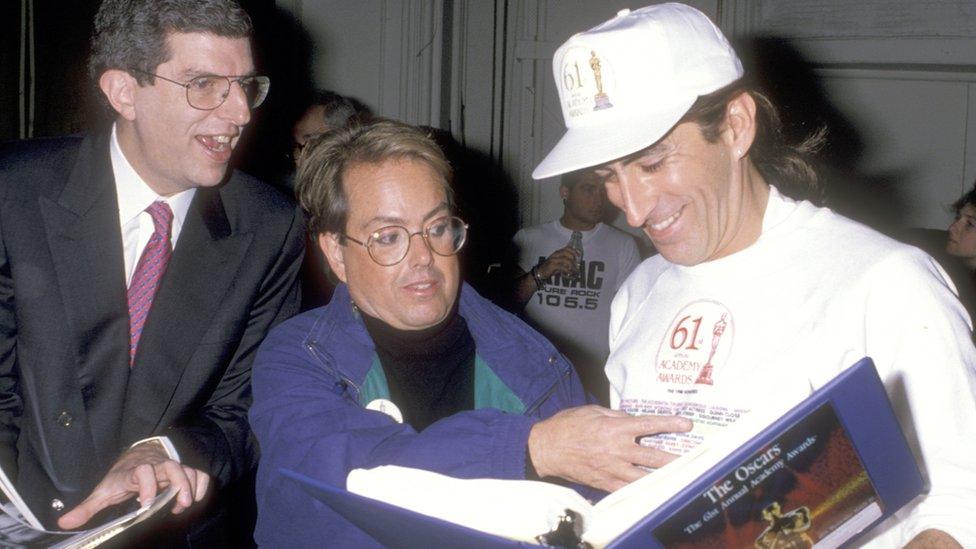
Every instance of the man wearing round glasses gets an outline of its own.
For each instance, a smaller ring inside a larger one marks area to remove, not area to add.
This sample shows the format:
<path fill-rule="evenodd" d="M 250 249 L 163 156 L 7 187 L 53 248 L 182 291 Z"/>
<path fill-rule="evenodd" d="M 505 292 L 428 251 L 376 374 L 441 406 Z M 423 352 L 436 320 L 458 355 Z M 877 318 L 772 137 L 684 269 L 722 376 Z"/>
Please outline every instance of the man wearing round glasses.
<path fill-rule="evenodd" d="M 469 228 L 452 214 L 451 169 L 438 146 L 420 130 L 393 121 L 382 121 L 330 133 L 311 142 L 298 168 L 297 195 L 308 214 L 310 227 L 340 283 L 328 305 L 288 320 L 268 335 L 255 360 L 251 423 L 262 449 L 257 488 L 259 511 L 255 539 L 259 544 L 277 547 L 318 546 L 324 538 L 338 548 L 376 545 L 365 533 L 312 498 L 280 471 L 285 468 L 343 487 L 351 469 L 393 464 L 422 468 L 458 477 L 562 477 L 609 489 L 617 487 L 599 476 L 603 471 L 663 463 L 669 456 L 637 446 L 634 438 L 645 433 L 688 428 L 679 420 L 636 418 L 594 406 L 581 406 L 586 399 L 572 366 L 543 337 L 460 282 L 459 253 Z"/>
<path fill-rule="evenodd" d="M 250 46 L 251 20 L 234 0 L 103 0 L 95 19 L 89 70 L 114 118 L 112 126 L 90 135 L 13 144 L 0 150 L 0 366 L 0 463 L 36 516 L 51 530 L 91 526 L 94 514 L 119 510 L 136 498 L 144 502 L 168 485 L 178 489 L 172 517 L 151 533 L 153 543 L 183 545 L 190 539 L 207 547 L 250 543 L 247 521 L 229 514 L 237 504 L 246 509 L 250 491 L 240 480 L 251 474 L 258 457 L 245 414 L 250 401 L 250 367 L 255 349 L 269 328 L 298 311 L 297 273 L 303 249 L 303 219 L 296 206 L 270 186 L 228 169 L 233 150 L 250 118 L 267 94 L 269 79 L 256 75 Z"/>

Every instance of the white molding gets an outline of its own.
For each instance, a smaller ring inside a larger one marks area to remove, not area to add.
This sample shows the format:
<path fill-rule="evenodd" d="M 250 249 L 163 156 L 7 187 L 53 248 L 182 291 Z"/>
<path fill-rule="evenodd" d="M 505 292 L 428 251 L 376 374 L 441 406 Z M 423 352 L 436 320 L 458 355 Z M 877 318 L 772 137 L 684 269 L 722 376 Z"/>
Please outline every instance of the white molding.
<path fill-rule="evenodd" d="M 509 4 L 506 43 L 506 69 L 505 102 L 506 108 L 502 158 L 502 165 L 514 182 L 518 191 L 519 226 L 527 226 L 539 223 L 542 195 L 531 173 L 544 145 L 538 137 L 542 131 L 542 124 L 544 79 L 550 78 L 549 63 L 539 59 L 519 58 L 519 43 L 534 42 L 544 32 L 546 16 L 546 0 L 521 0 Z"/>
<path fill-rule="evenodd" d="M 717 19 L 716 23 L 730 39 L 735 38 L 740 38 L 753 35 L 759 23 L 759 0 L 719 0 Z"/>
<path fill-rule="evenodd" d="M 895 2 L 891 0 L 861 0 L 854 2 L 843 0 L 719 0 L 718 24 L 731 37 L 772 36 L 788 39 L 812 64 L 858 63 L 863 64 L 911 64 L 976 65 L 976 10 L 971 0 L 916 0 Z"/>
<path fill-rule="evenodd" d="M 844 0 L 751 0 L 757 6 L 762 29 L 772 34 L 799 38 L 856 39 L 900 39 L 923 38 L 937 40 L 961 38 L 976 38 L 976 7 L 971 0 L 911 0 L 903 1 L 881 0 L 859 0 L 855 2 Z"/>
<path fill-rule="evenodd" d="M 505 80 L 506 68 L 505 61 L 506 43 L 506 28 L 505 24 L 507 0 L 495 0 L 494 19 L 494 44 L 492 82 L 492 106 L 491 110 L 493 119 L 491 127 L 491 158 L 500 166 L 505 166 L 502 162 L 504 142 L 504 130 L 506 125 L 504 117 L 507 105 L 505 92 L 506 88 Z"/>
<path fill-rule="evenodd" d="M 412 124 L 440 126 L 441 101 L 450 99 L 441 97 L 441 74 L 443 35 L 442 17 L 444 0 L 383 0 L 379 34 L 382 54 L 378 95 L 382 113 Z"/>
<path fill-rule="evenodd" d="M 464 98 L 466 94 L 467 75 L 466 71 L 467 63 L 467 35 L 470 31 L 466 17 L 468 13 L 468 3 L 464 0 L 453 3 L 451 38 L 451 54 L 450 81 L 448 103 L 448 120 L 444 122 L 448 130 L 461 142 L 465 142 L 466 138 L 463 134 L 465 129 L 464 112 Z"/>
<path fill-rule="evenodd" d="M 813 72 L 820 77 L 871 80 L 907 80 L 911 81 L 976 83 L 976 67 L 970 72 L 950 70 L 942 70 L 937 66 L 926 66 L 916 69 L 892 68 L 870 68 L 826 66 L 813 68 Z"/>
<path fill-rule="evenodd" d="M 811 63 L 818 64 L 852 63 L 869 64 L 906 64 L 976 66 L 976 38 L 947 38 L 901 37 L 899 38 L 797 38 L 789 40 Z"/>
<path fill-rule="evenodd" d="M 528 39 L 521 39 L 516 41 L 515 54 L 517 60 L 542 60 L 551 61 L 556 50 L 560 44 L 548 41 L 539 41 Z"/>
<path fill-rule="evenodd" d="M 428 113 L 427 120 L 427 125 L 443 129 L 449 121 L 442 118 L 442 105 L 444 101 L 450 102 L 451 96 L 450 91 L 453 78 L 448 83 L 448 97 L 443 96 L 444 87 L 442 80 L 445 61 L 444 54 L 444 17 L 445 11 L 444 0 L 438 0 L 432 3 L 428 22 L 430 35 L 430 45 L 426 47 L 430 57 L 426 88 Z M 453 68 L 449 66 L 449 70 Z"/>
<path fill-rule="evenodd" d="M 976 178 L 976 83 L 970 83 L 967 89 L 967 124 L 965 151 L 963 161 L 963 168 L 964 178 L 959 195 L 971 188 Z"/>
<path fill-rule="evenodd" d="M 381 53 L 380 62 L 380 76 L 377 92 L 377 106 L 381 115 L 397 118 L 401 113 L 400 91 L 401 67 L 399 51 L 400 38 L 399 33 L 400 25 L 390 27 L 389 22 L 400 23 L 399 13 L 402 9 L 402 3 L 396 0 L 383 0 L 381 7 L 382 16 L 379 25 L 378 35 Z"/>
<path fill-rule="evenodd" d="M 505 122 L 503 118 L 506 106 L 504 93 L 506 72 L 505 60 L 505 11 L 507 0 L 455 0 L 454 4 L 452 44 L 451 48 L 452 82 L 450 98 L 450 131 L 457 141 L 489 157 L 494 165 L 502 164 Z"/>

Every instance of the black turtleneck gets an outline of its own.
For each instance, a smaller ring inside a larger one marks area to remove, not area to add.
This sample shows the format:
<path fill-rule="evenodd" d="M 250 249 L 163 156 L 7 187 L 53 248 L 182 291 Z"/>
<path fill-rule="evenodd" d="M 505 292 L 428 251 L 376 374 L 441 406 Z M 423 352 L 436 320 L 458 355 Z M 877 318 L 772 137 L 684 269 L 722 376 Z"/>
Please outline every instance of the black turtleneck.
<path fill-rule="evenodd" d="M 459 315 L 456 306 L 439 324 L 419 330 L 399 330 L 381 320 L 362 313 L 365 326 L 373 341 L 391 393 L 391 399 L 399 408 L 403 415 L 404 421 L 420 431 L 436 421 L 460 411 L 474 409 L 474 376 L 475 344 L 464 319 Z"/>

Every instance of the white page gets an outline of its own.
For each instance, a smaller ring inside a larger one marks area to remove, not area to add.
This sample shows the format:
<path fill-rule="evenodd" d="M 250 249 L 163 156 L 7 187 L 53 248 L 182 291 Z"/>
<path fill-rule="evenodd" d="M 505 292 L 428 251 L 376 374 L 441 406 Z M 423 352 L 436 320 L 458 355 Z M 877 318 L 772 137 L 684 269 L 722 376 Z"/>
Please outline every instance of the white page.
<path fill-rule="evenodd" d="M 662 505 L 683 488 L 704 474 L 726 457 L 788 411 L 796 403 L 781 402 L 744 415 L 734 424 L 713 435 L 711 439 L 667 465 L 609 495 L 594 506 L 592 523 L 587 526 L 582 538 L 595 547 L 603 547 L 621 535 L 647 515 Z"/>
<path fill-rule="evenodd" d="M 463 480 L 424 470 L 389 465 L 368 470 L 356 468 L 347 477 L 347 490 L 362 496 L 379 500 L 423 514 L 439 518 L 474 529 L 521 541 L 535 542 L 535 537 L 553 530 L 567 508 L 582 515 L 585 525 L 592 507 L 581 495 L 571 489 L 546 482 L 513 480 L 479 479 Z"/>
<path fill-rule="evenodd" d="M 4 471 L 0 467 L 0 488 L 19 513 L 15 518 L 24 520 L 31 528 L 43 531 L 44 529 L 39 520 L 33 514 L 22 499 L 12 483 Z M 7 514 L 13 516 L 12 512 Z"/>

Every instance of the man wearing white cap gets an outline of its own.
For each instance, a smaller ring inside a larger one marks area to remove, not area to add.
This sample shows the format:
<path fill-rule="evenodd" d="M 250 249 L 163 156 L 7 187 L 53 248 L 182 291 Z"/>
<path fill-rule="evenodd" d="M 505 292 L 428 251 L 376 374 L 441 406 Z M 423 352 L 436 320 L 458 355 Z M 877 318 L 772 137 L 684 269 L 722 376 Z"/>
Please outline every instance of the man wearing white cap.
<path fill-rule="evenodd" d="M 930 487 L 921 496 L 869 533 L 869 542 L 881 546 L 976 546 L 976 531 L 968 512 L 976 495 L 976 453 L 969 442 L 976 438 L 976 353 L 969 339 L 970 322 L 943 270 L 930 257 L 827 210 L 785 197 L 780 191 L 815 183 L 816 175 L 802 157 L 823 137 L 817 136 L 794 148 L 783 143 L 774 105 L 742 83 L 743 67 L 722 33 L 699 11 L 677 3 L 620 12 L 616 18 L 570 38 L 555 54 L 553 67 L 568 132 L 532 174 L 538 179 L 589 167 L 604 182 L 610 201 L 622 209 L 631 225 L 642 228 L 661 253 L 638 267 L 617 294 L 611 311 L 609 375 L 612 406 L 634 414 L 680 414 L 695 421 L 693 431 L 645 438 L 645 444 L 682 454 L 751 410 L 798 401 L 863 356 L 872 356 Z"/>

